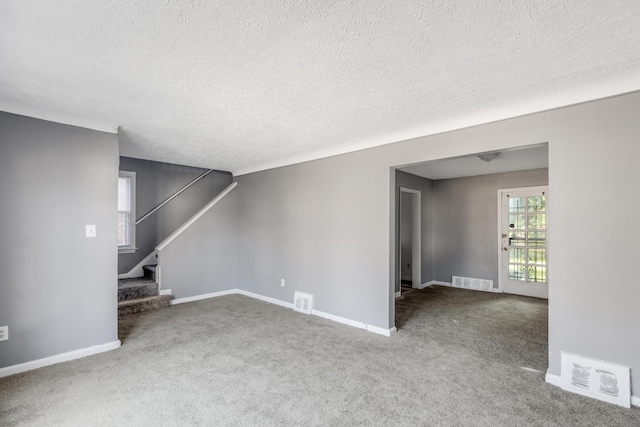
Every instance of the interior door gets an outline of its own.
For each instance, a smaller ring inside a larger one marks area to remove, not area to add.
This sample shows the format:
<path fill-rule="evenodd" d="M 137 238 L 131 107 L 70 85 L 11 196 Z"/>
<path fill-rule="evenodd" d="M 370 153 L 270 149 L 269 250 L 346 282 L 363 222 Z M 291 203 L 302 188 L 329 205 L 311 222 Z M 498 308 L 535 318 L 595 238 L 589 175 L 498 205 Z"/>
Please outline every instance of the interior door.
<path fill-rule="evenodd" d="M 522 189 L 500 190 L 501 198 L 500 225 L 500 254 L 501 262 L 500 285 L 503 292 L 548 299 L 547 230 L 548 198 L 548 187 L 532 187 Z"/>

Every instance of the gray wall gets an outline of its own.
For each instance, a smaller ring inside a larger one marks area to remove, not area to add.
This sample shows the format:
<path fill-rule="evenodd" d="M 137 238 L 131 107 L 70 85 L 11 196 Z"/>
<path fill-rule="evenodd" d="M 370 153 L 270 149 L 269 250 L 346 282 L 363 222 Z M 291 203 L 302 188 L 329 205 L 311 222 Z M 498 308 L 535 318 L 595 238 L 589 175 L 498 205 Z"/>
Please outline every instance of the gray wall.
<path fill-rule="evenodd" d="M 231 183 L 233 179 L 229 172 L 214 171 L 185 191 L 136 227 L 136 245 L 138 249 L 135 254 L 119 254 L 118 259 L 118 274 L 127 273 L 153 251 L 155 247 L 180 226 L 189 219 Z M 140 218 L 206 171 L 205 169 L 146 160 L 120 157 L 120 170 L 132 171 L 136 172 L 136 218 Z"/>
<path fill-rule="evenodd" d="M 239 286 L 245 290 L 292 303 L 294 290 L 314 294 L 314 309 L 377 326 L 387 327 L 389 299 L 389 219 L 390 200 L 388 167 L 376 168 L 376 155 L 368 151 L 353 155 L 346 155 L 238 177 Z M 280 278 L 286 279 L 286 287 L 280 287 Z"/>
<path fill-rule="evenodd" d="M 434 234 L 432 243 L 436 249 L 434 253 L 434 280 L 450 282 L 453 275 L 493 280 L 494 287 L 498 287 L 498 230 L 497 223 L 498 211 L 497 190 L 501 189 L 542 185 L 548 185 L 548 169 L 543 169 L 451 179 L 433 181 Z"/>
<path fill-rule="evenodd" d="M 31 361 L 71 351 L 117 341 L 117 242 L 116 238 L 117 208 L 118 136 L 0 112 L 0 198 L 3 207 L 0 219 L 0 233 L 3 243 L 0 250 L 0 326 L 9 325 L 9 341 L 0 342 L 0 368 Z M 85 238 L 86 224 L 96 224 L 97 238 Z"/>
<path fill-rule="evenodd" d="M 237 288 L 237 188 L 229 193 L 159 253 L 159 258 L 161 269 L 161 285 L 163 289 L 171 289 L 173 295 L 176 299 L 200 295 Z"/>
<path fill-rule="evenodd" d="M 634 195 L 640 179 L 638 136 L 640 132 L 640 92 L 604 100 L 411 140 L 353 153 L 238 177 L 239 247 L 239 284 L 249 290 L 291 302 L 294 288 L 314 294 L 317 309 L 384 328 L 394 325 L 394 295 L 396 235 L 395 180 L 394 166 L 549 142 L 549 181 L 553 214 L 549 217 L 549 263 L 554 266 L 549 277 L 549 334 L 550 374 L 560 375 L 560 351 L 564 351 L 631 366 L 633 384 L 640 384 L 640 340 L 633 339 L 640 316 L 636 306 L 640 298 L 640 290 L 628 268 L 636 263 L 635 236 L 640 235 L 640 223 L 636 218 L 640 202 Z M 288 288 L 279 288 L 280 277 L 288 278 Z M 622 231 L 612 228 L 623 225 Z"/>
<path fill-rule="evenodd" d="M 433 236 L 433 181 L 429 179 L 410 174 L 396 170 L 395 175 L 396 190 L 395 195 L 396 199 L 395 206 L 397 216 L 400 211 L 399 199 L 400 193 L 400 187 L 410 188 L 421 192 L 421 255 L 422 263 L 421 268 L 422 284 L 426 283 L 434 279 L 434 270 L 433 259 L 434 255 Z M 396 283 L 396 291 L 399 291 L 399 283 Z M 396 263 L 398 263 L 397 254 L 396 255 Z M 399 245 L 399 239 L 397 244 Z"/>

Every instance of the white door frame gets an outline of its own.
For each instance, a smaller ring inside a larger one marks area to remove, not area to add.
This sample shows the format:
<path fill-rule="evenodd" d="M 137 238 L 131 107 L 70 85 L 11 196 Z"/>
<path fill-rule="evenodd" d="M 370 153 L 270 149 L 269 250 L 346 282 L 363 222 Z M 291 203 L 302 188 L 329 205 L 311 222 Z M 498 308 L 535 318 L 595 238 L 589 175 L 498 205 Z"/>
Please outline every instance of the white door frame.
<path fill-rule="evenodd" d="M 494 292 L 501 293 L 503 292 L 503 260 L 502 262 L 503 257 L 502 253 L 503 249 L 502 235 L 502 222 L 503 218 L 502 205 L 502 199 L 505 194 L 518 191 L 545 191 L 546 196 L 545 199 L 547 213 L 549 208 L 549 188 L 548 184 L 543 186 L 519 187 L 515 188 L 501 189 L 497 189 L 498 198 L 497 202 L 498 216 L 497 241 L 498 247 L 498 288 L 494 289 Z M 548 245 L 549 237 L 549 230 L 547 227 L 547 261 L 549 258 L 549 249 Z M 549 277 L 548 266 L 547 269 L 547 287 L 549 284 Z M 548 223 L 548 217 L 547 219 L 547 225 Z"/>
<path fill-rule="evenodd" d="M 422 235 L 421 230 L 421 191 L 405 187 L 400 187 L 399 199 L 400 211 L 398 223 L 399 225 L 402 217 L 402 193 L 408 193 L 412 195 L 412 222 L 413 220 L 412 228 L 413 232 L 412 243 L 412 288 L 419 288 L 421 284 L 421 240 Z M 401 270 L 403 261 L 401 255 L 401 248 L 402 244 L 401 239 L 400 232 L 398 232 L 398 254 L 397 279 L 400 286 L 400 291 L 396 293 L 396 297 L 400 295 L 401 289 Z"/>

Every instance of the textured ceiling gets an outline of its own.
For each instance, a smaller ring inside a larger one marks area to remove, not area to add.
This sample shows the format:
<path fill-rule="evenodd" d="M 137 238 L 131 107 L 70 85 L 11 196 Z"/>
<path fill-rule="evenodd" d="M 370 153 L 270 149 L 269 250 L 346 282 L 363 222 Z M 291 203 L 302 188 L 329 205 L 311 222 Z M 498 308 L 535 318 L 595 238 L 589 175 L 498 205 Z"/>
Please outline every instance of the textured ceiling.
<path fill-rule="evenodd" d="M 637 0 L 603 1 L 445 0 L 421 1 L 206 0 L 176 1 L 126 0 L 85 2 L 76 0 L 0 1 L 0 110 L 103 130 L 120 129 L 122 155 L 232 171 L 236 174 L 376 145 L 640 89 L 640 4 Z"/>

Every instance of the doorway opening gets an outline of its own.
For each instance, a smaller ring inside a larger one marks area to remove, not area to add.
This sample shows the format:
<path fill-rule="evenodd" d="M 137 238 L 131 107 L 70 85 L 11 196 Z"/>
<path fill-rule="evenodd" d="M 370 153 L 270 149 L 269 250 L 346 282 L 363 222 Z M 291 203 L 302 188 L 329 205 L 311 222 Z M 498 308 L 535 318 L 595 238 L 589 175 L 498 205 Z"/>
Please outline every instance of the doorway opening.
<path fill-rule="evenodd" d="M 405 187 L 400 187 L 399 220 L 398 228 L 399 232 L 398 265 L 397 270 L 398 276 L 396 282 L 396 297 L 420 286 L 422 282 L 421 262 L 422 258 L 422 247 L 421 243 L 422 239 L 421 220 L 422 216 L 421 201 L 421 191 Z"/>
<path fill-rule="evenodd" d="M 547 293 L 539 294 L 516 291 L 501 280 L 500 275 L 505 268 L 513 272 L 526 270 L 524 287 L 548 288 L 546 235 L 548 184 L 548 143 L 532 145 L 436 160 L 394 168 L 395 220 L 393 226 L 396 234 L 391 297 L 395 296 L 390 319 L 395 321 L 394 326 L 398 327 L 394 304 L 400 302 L 403 282 L 407 291 L 434 286 L 464 287 L 468 292 L 513 293 L 547 299 Z M 509 211 L 503 216 L 496 207 L 501 206 L 499 190 L 530 188 L 544 187 L 544 195 L 532 194 L 523 196 L 525 202 L 532 206 L 523 213 L 515 212 L 522 221 L 531 221 L 529 226 L 514 223 L 513 236 L 499 226 L 499 216 L 509 219 Z M 409 214 L 415 211 L 413 195 L 420 192 L 419 220 Z M 514 240 L 523 234 L 528 245 L 524 251 L 515 246 L 522 242 Z M 502 234 L 506 234 L 507 251 L 497 250 L 497 240 L 502 244 Z M 407 231 L 406 224 L 420 223 L 419 233 L 415 230 Z M 414 250 L 415 240 L 420 242 L 420 256 Z M 420 275 L 416 277 L 415 266 L 421 266 Z M 512 255 L 505 261 L 503 251 Z M 509 237 L 514 247 L 512 251 L 508 246 Z"/>

